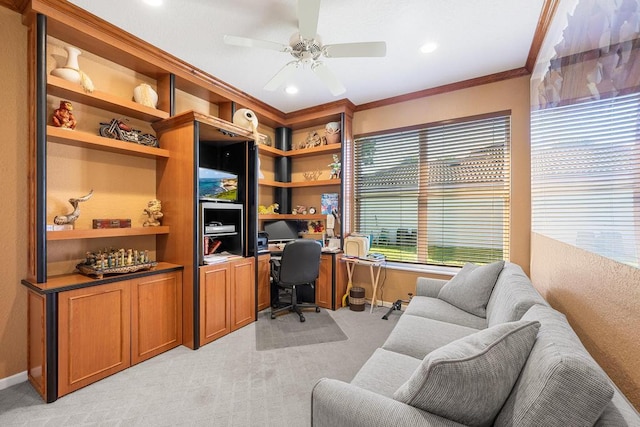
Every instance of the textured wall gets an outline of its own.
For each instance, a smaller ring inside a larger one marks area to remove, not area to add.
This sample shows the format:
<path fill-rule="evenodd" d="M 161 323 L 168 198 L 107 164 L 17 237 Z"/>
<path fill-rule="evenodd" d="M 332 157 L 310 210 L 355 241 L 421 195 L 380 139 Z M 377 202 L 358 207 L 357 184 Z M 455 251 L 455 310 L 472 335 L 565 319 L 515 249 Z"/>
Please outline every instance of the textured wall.
<path fill-rule="evenodd" d="M 0 115 L 3 119 L 2 138 L 0 145 L 0 197 L 2 201 L 3 220 L 0 229 L 0 245 L 2 256 L 0 264 L 0 380 L 26 370 L 26 291 L 19 281 L 27 275 L 27 172 L 27 83 L 26 68 L 27 30 L 21 23 L 21 15 L 0 6 L 0 49 L 1 91 L 4 100 L 0 106 Z"/>
<path fill-rule="evenodd" d="M 564 313 L 588 350 L 633 404 L 640 410 L 640 269 L 625 265 L 532 232 L 532 252 L 531 275 L 534 285 L 554 308 Z"/>

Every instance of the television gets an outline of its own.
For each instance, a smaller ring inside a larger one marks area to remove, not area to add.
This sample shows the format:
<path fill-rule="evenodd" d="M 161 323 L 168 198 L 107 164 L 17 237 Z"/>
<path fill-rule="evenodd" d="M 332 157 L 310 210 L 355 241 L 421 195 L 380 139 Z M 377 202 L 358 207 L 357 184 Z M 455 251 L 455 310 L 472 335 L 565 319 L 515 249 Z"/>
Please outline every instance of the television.
<path fill-rule="evenodd" d="M 297 221 L 278 220 L 274 221 L 265 221 L 263 225 L 265 234 L 267 233 L 269 242 L 284 242 L 298 239 L 299 236 L 298 231 L 298 226 Z"/>
<path fill-rule="evenodd" d="M 198 185 L 199 199 L 202 201 L 212 201 L 235 202 L 238 200 L 238 175 L 225 171 L 208 168 L 199 167 L 198 176 Z"/>

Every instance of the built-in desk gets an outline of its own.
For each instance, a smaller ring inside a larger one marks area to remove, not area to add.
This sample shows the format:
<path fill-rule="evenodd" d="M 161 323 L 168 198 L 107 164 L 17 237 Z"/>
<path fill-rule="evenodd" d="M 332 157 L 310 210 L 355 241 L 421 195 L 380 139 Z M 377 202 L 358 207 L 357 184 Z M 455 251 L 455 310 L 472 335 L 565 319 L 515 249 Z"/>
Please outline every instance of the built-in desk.
<path fill-rule="evenodd" d="M 340 268 L 340 260 L 342 256 L 342 252 L 323 252 L 321 256 L 319 276 L 316 282 L 315 303 L 321 307 L 333 310 L 340 308 L 342 297 L 346 290 L 346 283 L 344 270 Z M 267 252 L 258 255 L 258 262 L 257 307 L 258 311 L 264 310 L 270 306 L 270 261 L 271 253 Z M 281 252 L 277 250 L 273 252 L 279 255 Z"/>

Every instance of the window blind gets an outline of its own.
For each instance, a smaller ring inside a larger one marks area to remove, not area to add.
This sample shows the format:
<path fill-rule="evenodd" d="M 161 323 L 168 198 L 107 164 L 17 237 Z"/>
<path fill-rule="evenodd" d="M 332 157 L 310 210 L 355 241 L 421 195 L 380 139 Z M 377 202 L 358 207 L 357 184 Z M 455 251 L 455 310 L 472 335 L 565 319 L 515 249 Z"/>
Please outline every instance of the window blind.
<path fill-rule="evenodd" d="M 586 250 L 634 266 L 639 267 L 640 237 L 640 93 L 634 93 L 629 95 L 533 111 L 531 115 L 532 171 L 532 227 L 533 231 Z"/>
<path fill-rule="evenodd" d="M 508 259 L 509 237 L 510 153 L 510 115 L 501 115 L 477 119 L 428 125 L 415 129 L 357 138 L 354 145 L 354 174 L 355 230 L 372 235 L 372 250 L 386 254 L 388 260 L 404 262 L 458 266 L 468 262 L 487 263 L 500 259 Z"/>

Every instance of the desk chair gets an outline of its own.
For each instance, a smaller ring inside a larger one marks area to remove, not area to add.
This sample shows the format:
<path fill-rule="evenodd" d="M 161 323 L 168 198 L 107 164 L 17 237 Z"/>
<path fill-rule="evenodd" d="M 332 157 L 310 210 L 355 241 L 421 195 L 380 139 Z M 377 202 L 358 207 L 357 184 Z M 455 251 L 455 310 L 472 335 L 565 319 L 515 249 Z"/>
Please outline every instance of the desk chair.
<path fill-rule="evenodd" d="M 271 318 L 275 319 L 277 313 L 287 310 L 296 312 L 300 318 L 300 322 L 306 321 L 300 308 L 315 308 L 316 312 L 320 312 L 320 308 L 314 303 L 298 303 L 296 286 L 309 286 L 314 287 L 316 279 L 318 278 L 321 252 L 321 246 L 318 241 L 307 239 L 299 239 L 294 241 L 287 243 L 283 249 L 281 259 L 271 259 L 271 274 L 273 282 L 277 287 L 290 290 L 291 294 L 291 303 L 281 307 L 272 307 Z"/>

